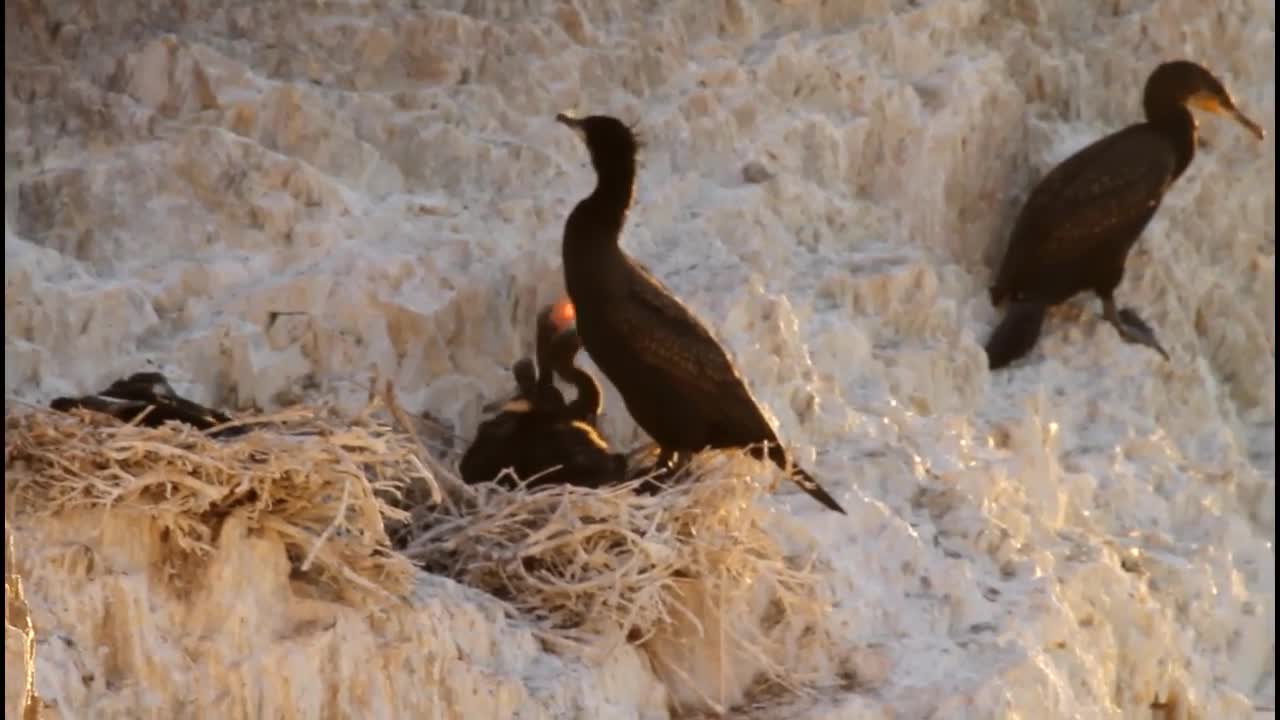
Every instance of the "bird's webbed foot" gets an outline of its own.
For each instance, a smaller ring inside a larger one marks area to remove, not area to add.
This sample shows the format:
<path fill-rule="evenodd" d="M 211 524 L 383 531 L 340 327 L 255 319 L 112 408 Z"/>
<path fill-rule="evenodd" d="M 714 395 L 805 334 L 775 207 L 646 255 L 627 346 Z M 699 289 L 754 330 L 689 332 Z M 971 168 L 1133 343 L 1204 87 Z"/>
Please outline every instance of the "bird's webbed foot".
<path fill-rule="evenodd" d="M 1156 351 L 1167 361 L 1171 358 L 1158 340 L 1153 329 L 1133 309 L 1127 308 L 1117 309 L 1114 302 L 1105 302 L 1104 307 L 1104 318 L 1112 324 L 1123 339 L 1128 342 L 1146 346 Z"/>

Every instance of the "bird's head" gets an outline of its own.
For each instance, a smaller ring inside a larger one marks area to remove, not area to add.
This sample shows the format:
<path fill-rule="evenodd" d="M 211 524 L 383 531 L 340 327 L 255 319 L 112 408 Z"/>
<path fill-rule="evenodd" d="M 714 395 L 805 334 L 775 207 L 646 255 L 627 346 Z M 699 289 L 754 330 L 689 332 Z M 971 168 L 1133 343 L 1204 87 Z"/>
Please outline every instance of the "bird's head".
<path fill-rule="evenodd" d="M 633 162 L 640 149 L 642 144 L 634 129 L 615 117 L 604 115 L 596 115 L 579 118 L 567 113 L 558 113 L 555 119 L 573 130 L 580 136 L 587 147 L 591 156 L 593 165 L 598 173 L 613 163 L 624 161 Z"/>
<path fill-rule="evenodd" d="M 520 394 L 526 397 L 533 397 L 536 392 L 536 388 L 537 378 L 533 360 L 529 358 L 522 358 L 516 362 L 512 369 L 512 372 L 517 384 Z"/>
<path fill-rule="evenodd" d="M 577 333 L 575 307 L 566 297 L 543 308 L 538 317 L 537 342 L 537 349 L 539 368 L 549 380 L 551 370 L 566 363 L 572 364 L 574 357 L 581 348 L 581 343 Z"/>
<path fill-rule="evenodd" d="M 1263 128 L 1239 109 L 1234 99 L 1223 83 L 1208 70 L 1196 63 L 1184 59 L 1161 64 L 1148 79 L 1147 90 L 1148 96 L 1158 90 L 1172 94 L 1176 99 L 1191 107 L 1207 112 L 1232 117 L 1259 140 L 1265 139 L 1265 132 Z"/>
<path fill-rule="evenodd" d="M 512 372 L 517 385 L 517 393 L 515 397 L 486 403 L 481 407 L 482 413 L 489 416 L 529 413 L 533 410 L 532 400 L 537 397 L 538 389 L 536 373 L 533 359 L 527 358 L 522 358 L 513 365 Z"/>

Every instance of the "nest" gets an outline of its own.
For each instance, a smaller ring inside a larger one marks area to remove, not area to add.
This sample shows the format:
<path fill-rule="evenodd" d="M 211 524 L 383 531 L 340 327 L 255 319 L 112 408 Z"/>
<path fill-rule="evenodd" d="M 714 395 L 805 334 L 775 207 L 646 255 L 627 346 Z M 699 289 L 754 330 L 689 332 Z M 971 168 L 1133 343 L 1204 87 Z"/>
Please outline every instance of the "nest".
<path fill-rule="evenodd" d="M 222 521 L 233 513 L 243 514 L 252 528 L 273 533 L 285 543 L 296 574 L 328 587 L 347 603 L 370 594 L 403 598 L 413 582 L 414 564 L 498 597 L 552 649 L 598 656 L 627 641 L 643 648 L 679 706 L 682 698 L 720 712 L 760 686 L 800 691 L 813 680 L 802 672 L 829 606 L 811 556 L 792 557 L 768 531 L 769 511 L 756 500 L 767 490 L 752 474 L 762 466 L 738 452 L 704 453 L 693 460 L 665 493 L 650 495 L 633 491 L 646 477 L 619 488 L 589 489 L 560 485 L 504 490 L 493 483 L 465 486 L 452 468 L 425 452 L 417 424 L 403 412 L 388 386 L 361 416 L 347 422 L 328 418 L 320 410 L 302 408 L 271 416 L 241 419 L 255 428 L 240 437 L 218 440 L 178 423 L 148 429 L 88 411 L 6 413 L 6 508 L 10 517 L 52 514 L 84 508 L 143 513 L 159 526 L 174 561 L 200 563 L 212 554 Z M 167 570 L 169 578 L 196 577 L 194 571 Z M 403 433 L 374 417 L 392 417 Z"/>
<path fill-rule="evenodd" d="M 179 422 L 155 428 L 126 424 L 96 412 L 6 411 L 5 448 L 6 515 L 46 516 L 81 508 L 141 513 L 158 525 L 172 566 L 203 562 L 212 554 L 221 523 L 233 513 L 243 514 L 251 528 L 273 533 L 283 541 L 297 575 L 350 601 L 352 595 L 404 596 L 411 586 L 414 569 L 407 559 L 391 550 L 383 519 L 408 519 L 393 503 L 406 484 L 435 484 L 418 456 L 419 446 L 410 438 L 372 420 L 368 411 L 354 422 L 329 421 L 320 410 L 302 408 L 254 420 L 255 429 L 233 440 L 217 440 Z M 187 570 L 167 573 L 178 581 L 195 576 Z"/>
<path fill-rule="evenodd" d="M 771 686 L 800 692 L 808 681 L 795 662 L 797 646 L 816 638 L 829 605 L 810 553 L 804 558 L 791 557 L 766 530 L 769 512 L 756 501 L 766 488 L 749 473 L 761 465 L 737 452 L 700 454 L 667 491 L 654 496 L 633 492 L 643 477 L 627 485 L 599 490 L 560 485 L 503 490 L 490 483 L 468 487 L 448 501 L 419 508 L 406 530 L 403 552 L 427 569 L 499 597 L 535 626 L 535 632 L 550 645 L 592 655 L 626 641 L 642 646 L 668 685 L 683 684 L 701 704 L 718 711 L 735 701 L 722 692 L 716 699 L 708 686 L 727 682 L 737 686 Z"/>

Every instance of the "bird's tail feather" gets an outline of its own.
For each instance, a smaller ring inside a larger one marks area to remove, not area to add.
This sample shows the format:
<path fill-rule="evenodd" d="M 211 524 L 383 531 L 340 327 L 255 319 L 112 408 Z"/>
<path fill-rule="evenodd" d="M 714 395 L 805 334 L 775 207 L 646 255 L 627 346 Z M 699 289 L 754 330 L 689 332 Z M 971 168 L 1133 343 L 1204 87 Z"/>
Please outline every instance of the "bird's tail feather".
<path fill-rule="evenodd" d="M 842 514 L 847 514 L 837 501 L 808 473 L 797 465 L 791 465 L 784 449 L 778 443 L 768 443 L 768 458 L 780 468 L 789 472 L 789 478 L 808 494 L 827 508 Z M 753 455 L 760 457 L 759 446 L 753 446 Z"/>

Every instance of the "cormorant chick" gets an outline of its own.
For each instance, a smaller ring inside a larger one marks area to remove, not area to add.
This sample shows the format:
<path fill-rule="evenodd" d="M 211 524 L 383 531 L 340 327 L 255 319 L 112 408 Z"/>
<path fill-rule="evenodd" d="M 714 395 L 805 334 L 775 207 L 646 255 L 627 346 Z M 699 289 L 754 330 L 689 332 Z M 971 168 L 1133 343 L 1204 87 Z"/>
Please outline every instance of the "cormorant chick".
<path fill-rule="evenodd" d="M 1197 139 L 1197 122 L 1186 105 L 1233 117 L 1260 140 L 1265 131 L 1241 112 L 1222 83 L 1203 67 L 1185 60 L 1159 64 L 1146 81 L 1143 99 L 1146 121 L 1130 126 L 1093 143 L 1063 161 L 1040 181 L 1023 205 L 990 295 L 995 306 L 1007 298 L 1011 304 L 986 345 L 990 369 L 1000 368 L 1028 353 L 1037 342 L 1047 308 L 1089 289 L 1103 301 L 1103 315 L 1126 341 L 1147 346 L 1169 359 L 1152 330 L 1131 308 L 1118 309 L 1112 296 L 1124 274 L 1127 255 L 1158 208 L 1167 190 L 1193 160 Z"/>
<path fill-rule="evenodd" d="M 481 423 L 474 441 L 462 458 L 460 470 L 464 482 L 471 484 L 494 481 L 504 469 L 511 468 L 519 479 L 524 480 L 538 476 L 529 482 L 529 488 L 558 482 L 584 487 L 599 487 L 624 482 L 626 465 L 624 456 L 610 452 L 607 444 L 586 420 L 594 421 L 594 416 L 582 411 L 582 394 L 567 406 L 553 381 L 554 366 L 573 367 L 576 339 L 571 323 L 573 318 L 572 307 L 566 309 L 557 303 L 539 312 L 536 354 L 540 364 L 535 378 L 532 361 L 523 358 L 513 369 L 519 390 L 517 397 L 505 404 L 497 414 Z"/>
<path fill-rule="evenodd" d="M 567 417 L 595 427 L 603 404 L 603 394 L 598 382 L 590 373 L 575 365 L 576 357 L 583 347 L 577 332 L 574 306 L 569 301 L 562 301 L 546 308 L 543 312 L 548 318 L 548 322 L 561 329 L 555 339 L 547 344 L 549 352 L 538 361 L 576 389 L 576 398 L 566 406 Z M 549 383 L 551 372 L 545 375 Z"/>
<path fill-rule="evenodd" d="M 638 142 L 630 127 L 610 115 L 576 118 L 561 114 L 556 119 L 578 133 L 585 142 L 598 179 L 594 191 L 574 207 L 565 224 L 562 251 L 567 291 L 576 310 L 578 334 L 594 362 L 618 389 L 632 418 L 661 448 L 659 464 L 671 468 L 685 455 L 709 448 L 749 448 L 757 458 L 766 455 L 810 495 L 832 511 L 845 511 L 805 470 L 793 465 L 739 372 L 713 335 L 670 291 L 626 255 L 618 243 L 634 193 Z"/>
<path fill-rule="evenodd" d="M 203 431 L 231 421 L 230 416 L 215 409 L 208 408 L 178 395 L 161 372 L 148 372 L 136 373 L 115 381 L 102 391 L 94 395 L 55 398 L 50 404 L 51 409 L 61 412 L 82 408 L 110 415 L 125 423 L 131 422 L 148 408 L 153 408 L 138 421 L 141 426 L 156 428 L 169 421 L 183 422 Z M 228 437 L 242 434 L 248 431 L 247 426 L 234 426 L 211 434 L 216 437 Z"/>

